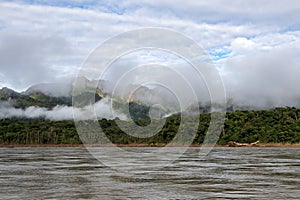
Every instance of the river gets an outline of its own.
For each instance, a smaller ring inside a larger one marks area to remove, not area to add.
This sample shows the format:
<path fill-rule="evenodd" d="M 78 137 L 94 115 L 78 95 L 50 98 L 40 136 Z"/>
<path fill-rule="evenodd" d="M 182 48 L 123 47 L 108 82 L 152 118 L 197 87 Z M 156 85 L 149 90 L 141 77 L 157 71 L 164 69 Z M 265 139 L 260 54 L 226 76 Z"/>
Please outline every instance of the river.
<path fill-rule="evenodd" d="M 0 199 L 300 199 L 300 149 L 288 148 L 214 148 L 206 157 L 199 157 L 199 149 L 191 148 L 177 160 L 165 167 L 157 164 L 158 168 L 148 167 L 146 162 L 144 168 L 134 173 L 129 173 L 110 168 L 104 165 L 96 159 L 84 148 L 63 147 L 57 148 L 52 147 L 48 148 L 42 147 L 24 148 L 0 148 Z M 148 148 L 134 148 L 138 151 L 146 151 Z"/>

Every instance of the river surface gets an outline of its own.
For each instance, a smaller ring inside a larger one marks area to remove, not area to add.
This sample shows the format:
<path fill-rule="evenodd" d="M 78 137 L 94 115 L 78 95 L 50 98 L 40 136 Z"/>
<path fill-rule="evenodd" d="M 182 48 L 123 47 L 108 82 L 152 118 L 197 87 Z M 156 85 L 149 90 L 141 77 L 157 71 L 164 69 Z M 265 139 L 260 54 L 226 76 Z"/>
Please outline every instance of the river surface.
<path fill-rule="evenodd" d="M 145 167 L 133 173 L 116 170 L 106 166 L 91 156 L 85 148 L 53 148 L 0 148 L 0 199 L 300 199 L 300 149 L 286 148 L 215 148 L 206 157 L 199 157 L 199 149 L 191 148 L 177 160 L 168 166 L 160 166 L 157 162 L 157 168 L 149 167 L 145 161 Z M 137 151 L 146 151 L 151 148 L 136 148 Z M 171 152 L 177 148 L 170 148 Z M 132 164 L 132 169 L 136 168 Z"/>

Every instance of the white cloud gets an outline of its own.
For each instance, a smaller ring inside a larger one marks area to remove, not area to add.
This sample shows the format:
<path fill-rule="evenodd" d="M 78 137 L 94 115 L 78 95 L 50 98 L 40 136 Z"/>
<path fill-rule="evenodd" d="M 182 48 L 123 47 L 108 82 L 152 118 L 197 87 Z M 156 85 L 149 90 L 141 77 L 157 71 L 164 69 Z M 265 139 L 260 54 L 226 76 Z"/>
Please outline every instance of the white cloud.
<path fill-rule="evenodd" d="M 186 20 L 186 19 L 190 19 L 199 23 L 203 22 L 218 23 L 221 21 L 236 24 L 244 24 L 248 23 L 257 24 L 265 24 L 277 26 L 285 26 L 300 25 L 297 21 L 300 17 L 300 6 L 297 0 L 286 0 L 288 1 L 274 0 L 271 2 L 268 0 L 251 0 L 247 1 L 233 0 L 228 2 L 227 0 L 212 0 L 208 1 L 198 0 L 189 0 L 185 1 L 179 0 L 175 0 L 171 1 L 167 0 L 156 1 L 146 0 L 142 1 L 134 0 L 127 0 L 124 4 L 125 6 L 133 8 L 138 7 L 137 11 L 140 15 L 145 12 L 150 13 L 156 12 L 158 16 L 174 15 Z"/>
<path fill-rule="evenodd" d="M 243 37 L 239 37 L 235 39 L 231 42 L 232 52 L 235 54 L 244 54 L 250 52 L 254 50 L 256 44 L 253 41 Z"/>

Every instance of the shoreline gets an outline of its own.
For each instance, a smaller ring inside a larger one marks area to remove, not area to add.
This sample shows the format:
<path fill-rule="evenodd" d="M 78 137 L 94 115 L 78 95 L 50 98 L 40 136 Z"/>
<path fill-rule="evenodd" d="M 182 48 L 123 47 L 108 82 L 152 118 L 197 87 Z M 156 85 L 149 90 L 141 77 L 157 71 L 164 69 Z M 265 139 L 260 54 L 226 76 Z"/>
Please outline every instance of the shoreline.
<path fill-rule="evenodd" d="M 121 147 L 163 147 L 167 145 L 168 144 L 145 144 L 141 143 L 139 144 L 133 143 L 131 144 L 113 144 L 115 145 L 109 144 L 93 144 L 89 145 L 79 144 L 0 144 L 0 148 L 10 148 L 29 147 L 33 147 L 31 148 L 38 147 L 36 148 L 42 147 L 46 148 L 47 147 L 52 148 L 56 147 L 59 148 L 76 147 L 80 148 L 91 147 L 116 147 L 114 146 Z M 267 143 L 265 144 L 260 144 L 256 146 L 240 147 L 231 147 L 227 144 L 228 145 L 214 145 L 213 148 L 300 148 L 300 143 L 293 144 L 273 143 Z M 195 144 L 191 145 L 171 145 L 168 147 L 183 147 L 198 148 L 205 147 L 205 146 L 198 144 Z M 210 147 L 212 146 L 208 146 L 206 147 Z"/>

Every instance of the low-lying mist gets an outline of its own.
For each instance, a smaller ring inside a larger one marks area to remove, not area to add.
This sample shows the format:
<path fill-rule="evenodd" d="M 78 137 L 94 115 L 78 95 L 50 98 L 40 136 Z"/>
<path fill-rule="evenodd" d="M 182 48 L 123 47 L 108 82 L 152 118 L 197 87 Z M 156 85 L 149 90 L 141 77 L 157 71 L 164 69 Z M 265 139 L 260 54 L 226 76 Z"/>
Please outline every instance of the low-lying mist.
<path fill-rule="evenodd" d="M 111 108 L 109 99 L 105 98 L 92 105 L 86 106 L 82 108 L 78 108 L 70 106 L 57 105 L 52 109 L 48 109 L 43 107 L 39 107 L 31 106 L 24 109 L 18 108 L 13 107 L 9 102 L 5 101 L 0 102 L 0 119 L 17 117 L 15 118 L 43 118 L 49 120 L 57 121 L 62 120 L 74 120 L 73 115 L 76 111 L 77 120 L 86 120 L 98 118 L 99 119 L 105 118 L 106 119 L 111 119 L 118 118 L 122 120 L 126 120 L 127 119 L 126 115 L 114 110 L 113 114 Z"/>

